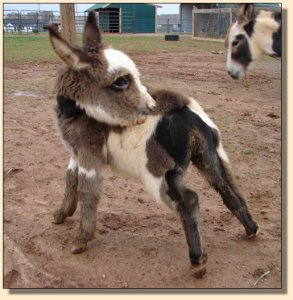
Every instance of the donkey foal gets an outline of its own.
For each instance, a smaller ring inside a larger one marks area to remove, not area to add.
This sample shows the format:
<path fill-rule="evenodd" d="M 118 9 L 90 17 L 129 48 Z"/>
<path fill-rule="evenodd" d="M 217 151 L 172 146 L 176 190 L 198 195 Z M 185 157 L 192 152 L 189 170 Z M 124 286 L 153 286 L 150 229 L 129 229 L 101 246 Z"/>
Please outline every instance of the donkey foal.
<path fill-rule="evenodd" d="M 189 257 L 197 277 L 204 275 L 207 256 L 203 247 L 200 229 L 200 219 L 198 195 L 183 184 L 183 177 L 190 161 L 197 167 L 221 196 L 226 205 L 243 225 L 248 236 L 256 236 L 259 226 L 253 221 L 243 197 L 237 189 L 230 170 L 228 158 L 222 146 L 219 130 L 194 99 L 173 92 L 161 90 L 157 91 L 147 90 L 140 81 L 139 72 L 131 59 L 120 51 L 103 47 L 100 33 L 94 13 L 90 13 L 85 28 L 83 39 L 83 48 L 75 48 L 62 39 L 53 26 L 50 27 L 50 39 L 54 49 L 66 65 L 60 72 L 57 83 L 57 105 L 58 127 L 63 142 L 71 155 L 66 176 L 66 188 L 62 205 L 54 214 L 54 223 L 63 223 L 66 218 L 74 214 L 79 199 L 81 207 L 81 218 L 79 231 L 72 248 L 72 253 L 82 253 L 86 248 L 88 243 L 94 236 L 96 224 L 96 210 L 101 194 L 103 171 L 108 165 L 118 172 L 138 179 L 144 184 L 145 188 L 156 200 L 164 202 L 178 213 L 182 221 L 189 249 Z"/>

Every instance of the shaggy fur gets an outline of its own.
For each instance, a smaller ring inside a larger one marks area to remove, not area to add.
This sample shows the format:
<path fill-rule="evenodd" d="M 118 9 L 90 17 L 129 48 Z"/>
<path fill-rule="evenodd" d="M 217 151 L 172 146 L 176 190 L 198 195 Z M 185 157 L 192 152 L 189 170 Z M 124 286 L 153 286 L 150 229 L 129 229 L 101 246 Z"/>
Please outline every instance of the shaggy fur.
<path fill-rule="evenodd" d="M 73 253 L 82 253 L 94 235 L 96 224 L 96 209 L 101 195 L 103 172 L 107 166 L 118 172 L 138 180 L 144 184 L 145 188 L 157 201 L 161 201 L 177 212 L 181 219 L 186 236 L 191 264 L 200 276 L 204 274 L 207 257 L 203 245 L 200 228 L 199 202 L 197 194 L 183 185 L 183 178 L 190 161 L 199 169 L 213 187 L 222 197 L 225 204 L 240 221 L 249 236 L 256 236 L 259 226 L 253 221 L 243 197 L 238 190 L 230 170 L 228 157 L 223 149 L 218 128 L 194 99 L 169 91 L 147 89 L 140 81 L 139 72 L 131 59 L 119 51 L 105 49 L 101 44 L 101 38 L 94 13 L 90 13 L 85 29 L 83 49 L 74 48 L 61 38 L 54 28 L 50 26 L 50 39 L 56 52 L 67 66 L 61 70 L 57 82 L 57 108 L 58 126 L 61 138 L 71 155 L 66 175 L 66 188 L 62 205 L 54 214 L 54 223 L 63 223 L 66 217 L 72 216 L 77 207 L 77 199 L 79 199 L 81 207 L 80 229 L 72 248 Z"/>

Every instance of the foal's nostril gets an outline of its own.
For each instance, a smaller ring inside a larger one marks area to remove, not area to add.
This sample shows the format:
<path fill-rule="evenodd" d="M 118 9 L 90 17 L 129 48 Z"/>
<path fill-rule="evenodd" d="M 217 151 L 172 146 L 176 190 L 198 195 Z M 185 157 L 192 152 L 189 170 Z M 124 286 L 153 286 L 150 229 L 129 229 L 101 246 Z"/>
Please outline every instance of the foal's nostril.
<path fill-rule="evenodd" d="M 149 115 L 151 113 L 151 109 L 150 109 L 146 107 L 142 108 L 138 108 L 137 111 L 138 114 L 147 115 Z"/>

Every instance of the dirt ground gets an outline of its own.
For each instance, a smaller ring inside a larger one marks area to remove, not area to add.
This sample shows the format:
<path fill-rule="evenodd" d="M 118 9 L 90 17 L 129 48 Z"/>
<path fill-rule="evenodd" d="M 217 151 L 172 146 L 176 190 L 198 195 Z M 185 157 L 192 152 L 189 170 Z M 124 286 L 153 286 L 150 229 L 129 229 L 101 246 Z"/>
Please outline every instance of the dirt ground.
<path fill-rule="evenodd" d="M 192 96 L 197 99 L 221 130 L 225 148 L 229 156 L 240 188 L 246 197 L 251 212 L 261 227 L 261 232 L 256 239 L 250 240 L 245 235 L 244 229 L 223 204 L 219 195 L 210 188 L 194 167 L 190 166 L 186 179 L 187 185 L 199 193 L 202 224 L 202 236 L 209 258 L 206 275 L 201 279 L 194 278 L 190 270 L 187 245 L 181 223 L 173 213 L 150 197 L 139 183 L 120 177 L 109 170 L 105 179 L 103 196 L 98 209 L 96 235 L 85 253 L 77 255 L 70 254 L 71 244 L 78 230 L 79 222 L 79 210 L 62 225 L 52 224 L 52 214 L 61 203 L 65 184 L 65 173 L 69 157 L 56 132 L 53 87 L 58 64 L 4 64 L 4 288 L 269 288 L 278 289 L 282 288 L 281 242 L 281 61 L 260 61 L 255 63 L 251 71 L 248 84 L 230 79 L 225 70 L 225 54 L 201 53 L 129 53 L 140 69 L 143 82 L 159 87 L 170 88 Z"/>

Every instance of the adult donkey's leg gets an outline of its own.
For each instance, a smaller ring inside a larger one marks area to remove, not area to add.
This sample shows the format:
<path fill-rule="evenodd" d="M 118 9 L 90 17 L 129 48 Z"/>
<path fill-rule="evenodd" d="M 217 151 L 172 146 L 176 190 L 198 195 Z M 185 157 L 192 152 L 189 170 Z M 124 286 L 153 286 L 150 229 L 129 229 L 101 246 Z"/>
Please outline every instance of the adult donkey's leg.
<path fill-rule="evenodd" d="M 67 169 L 66 176 L 66 184 L 64 196 L 61 206 L 53 215 L 54 217 L 53 223 L 58 224 L 59 224 L 63 223 L 67 216 L 72 216 L 76 210 L 77 206 L 77 197 L 78 175 L 78 166 L 76 162 L 73 158 L 71 158 Z"/>

